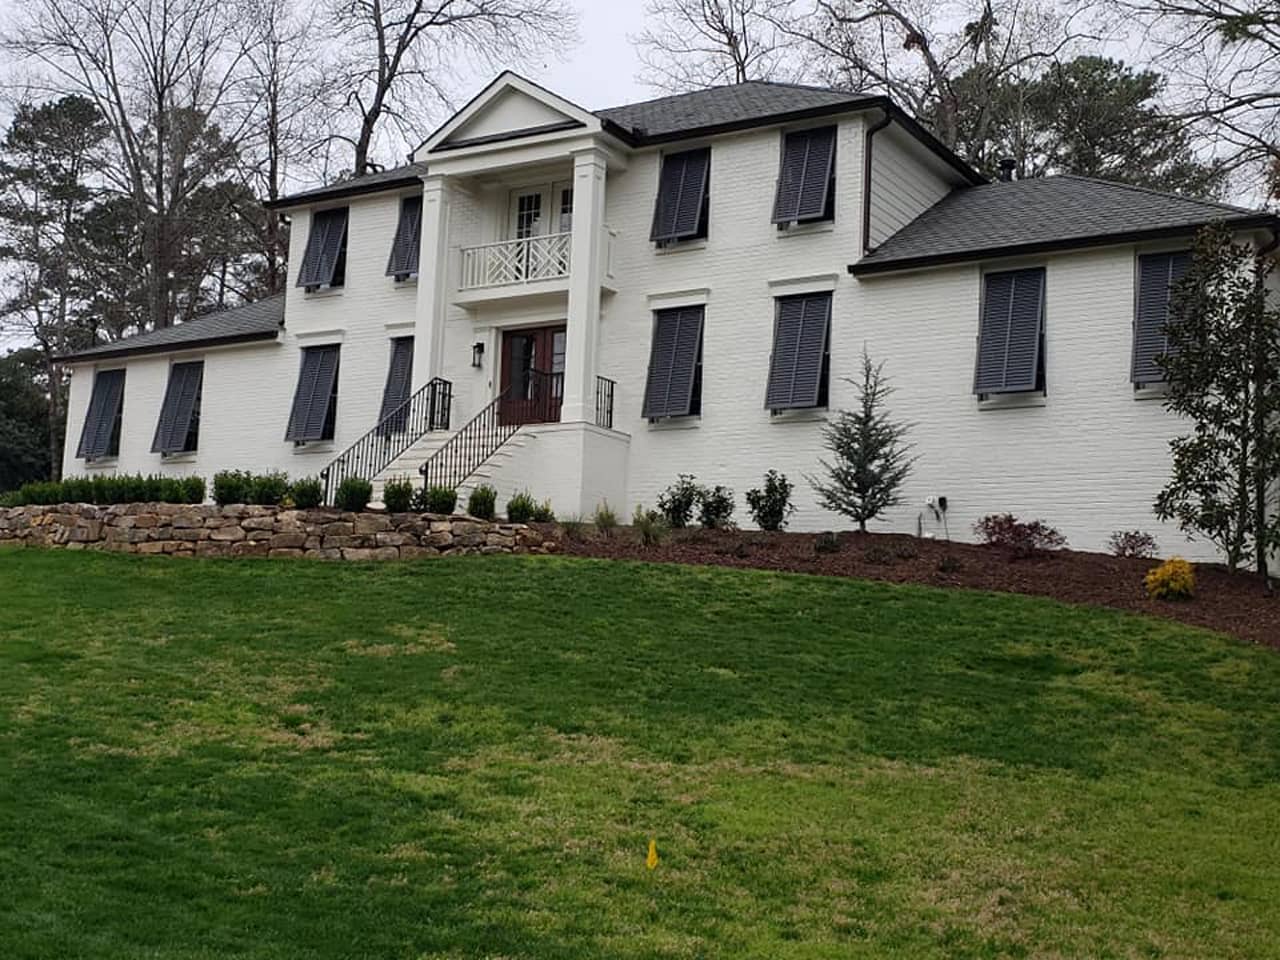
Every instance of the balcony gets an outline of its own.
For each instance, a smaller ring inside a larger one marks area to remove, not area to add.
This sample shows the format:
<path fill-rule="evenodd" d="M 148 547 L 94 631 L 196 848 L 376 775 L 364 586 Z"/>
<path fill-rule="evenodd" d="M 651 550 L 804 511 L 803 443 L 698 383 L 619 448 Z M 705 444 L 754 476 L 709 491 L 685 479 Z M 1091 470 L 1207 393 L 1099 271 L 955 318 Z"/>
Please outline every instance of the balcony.
<path fill-rule="evenodd" d="M 468 305 L 538 294 L 563 294 L 567 292 L 571 266 L 571 232 L 563 232 L 516 239 L 504 240 L 460 248 L 460 280 L 454 296 L 454 303 Z M 603 288 L 612 292 L 612 259 L 615 232 L 607 228 L 601 232 L 604 249 Z"/>

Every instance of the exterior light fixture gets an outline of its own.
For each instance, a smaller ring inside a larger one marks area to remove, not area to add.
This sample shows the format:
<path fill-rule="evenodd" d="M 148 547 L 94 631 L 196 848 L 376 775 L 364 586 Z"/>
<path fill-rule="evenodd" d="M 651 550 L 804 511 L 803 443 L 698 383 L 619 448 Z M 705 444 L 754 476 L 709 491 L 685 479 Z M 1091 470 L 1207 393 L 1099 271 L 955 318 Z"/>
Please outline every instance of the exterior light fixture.
<path fill-rule="evenodd" d="M 473 344 L 472 351 L 472 362 L 471 364 L 473 368 L 480 368 L 482 365 L 483 357 L 485 350 L 484 342 L 478 341 Z"/>

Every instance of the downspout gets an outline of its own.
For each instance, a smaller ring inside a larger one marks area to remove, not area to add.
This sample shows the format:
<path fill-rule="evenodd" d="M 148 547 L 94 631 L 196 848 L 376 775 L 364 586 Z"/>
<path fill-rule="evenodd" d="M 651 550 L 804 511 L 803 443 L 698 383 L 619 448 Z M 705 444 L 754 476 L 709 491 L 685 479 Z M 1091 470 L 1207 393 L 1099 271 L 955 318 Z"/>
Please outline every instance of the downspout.
<path fill-rule="evenodd" d="M 867 128 L 864 137 L 862 203 L 862 256 L 868 255 L 873 249 L 870 242 L 871 218 L 871 194 L 872 178 L 873 138 L 875 134 L 889 126 L 893 118 L 891 111 L 886 110 L 882 119 Z"/>

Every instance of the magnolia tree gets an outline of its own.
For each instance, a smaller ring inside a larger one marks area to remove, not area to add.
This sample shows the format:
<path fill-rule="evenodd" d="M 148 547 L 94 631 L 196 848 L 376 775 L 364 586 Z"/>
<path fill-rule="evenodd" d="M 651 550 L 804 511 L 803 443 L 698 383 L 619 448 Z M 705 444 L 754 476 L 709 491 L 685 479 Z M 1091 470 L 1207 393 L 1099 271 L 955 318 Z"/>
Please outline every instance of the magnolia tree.
<path fill-rule="evenodd" d="M 1201 536 L 1216 544 L 1233 570 L 1252 561 L 1266 578 L 1268 552 L 1280 548 L 1280 512 L 1274 499 L 1280 477 L 1280 313 L 1270 284 L 1275 260 L 1250 243 L 1238 243 L 1224 226 L 1207 227 L 1198 237 L 1189 270 L 1174 289 L 1166 329 L 1168 348 L 1158 360 L 1169 386 L 1165 406 L 1188 422 L 1190 432 L 1171 441 L 1172 474 L 1155 501 L 1155 513 L 1163 520 L 1175 520 L 1190 536 Z"/>
<path fill-rule="evenodd" d="M 861 360 L 862 375 L 860 380 L 846 380 L 859 390 L 859 402 L 855 410 L 840 410 L 824 430 L 824 444 L 832 455 L 831 461 L 819 460 L 826 478 L 809 478 L 822 507 L 855 519 L 861 532 L 865 532 L 867 522 L 878 517 L 886 510 L 901 503 L 901 489 L 915 462 L 905 438 L 911 425 L 891 418 L 885 406 L 893 390 L 883 374 L 883 363 L 875 364 L 864 349 Z"/>

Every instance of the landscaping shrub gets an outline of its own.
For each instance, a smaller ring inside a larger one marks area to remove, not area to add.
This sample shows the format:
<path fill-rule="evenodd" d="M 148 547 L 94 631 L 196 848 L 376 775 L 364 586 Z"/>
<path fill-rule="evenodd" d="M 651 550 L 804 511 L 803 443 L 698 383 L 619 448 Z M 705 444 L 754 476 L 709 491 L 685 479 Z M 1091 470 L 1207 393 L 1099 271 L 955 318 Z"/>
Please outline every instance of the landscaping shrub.
<path fill-rule="evenodd" d="M 865 562 L 878 565 L 887 565 L 892 563 L 894 559 L 894 553 L 888 548 L 878 544 L 873 544 L 865 549 L 863 553 L 863 558 Z"/>
<path fill-rule="evenodd" d="M 578 543 L 586 541 L 587 524 L 580 515 L 574 514 L 559 521 L 560 533 L 565 541 Z"/>
<path fill-rule="evenodd" d="M 658 497 L 657 504 L 658 511 L 663 515 L 668 526 L 673 529 L 681 529 L 687 526 L 694 514 L 694 510 L 703 489 L 692 475 L 681 474 L 675 483 L 671 485 Z"/>
<path fill-rule="evenodd" d="M 637 504 L 633 515 L 632 526 L 639 537 L 642 546 L 651 547 L 660 543 L 664 538 L 668 529 L 667 523 L 662 513 L 657 510 L 651 509 L 646 510 L 642 505 Z"/>
<path fill-rule="evenodd" d="M 1027 557 L 1064 547 L 1067 541 L 1058 531 L 1039 520 L 1019 521 L 1013 514 L 990 514 L 974 524 L 974 530 L 986 544 L 1011 550 L 1015 556 Z"/>
<path fill-rule="evenodd" d="M 426 512 L 437 514 L 451 515 L 456 508 L 458 496 L 455 489 L 448 487 L 437 485 L 427 489 L 424 496 Z"/>
<path fill-rule="evenodd" d="M 945 574 L 955 574 L 960 572 L 963 568 L 963 564 L 958 557 L 951 554 L 945 554 L 939 560 L 937 566 L 938 572 Z"/>
<path fill-rule="evenodd" d="M 487 484 L 481 484 L 472 490 L 468 498 L 467 513 L 471 516 L 485 520 L 491 520 L 495 517 L 497 492 L 495 488 Z"/>
<path fill-rule="evenodd" d="M 252 476 L 248 471 L 230 470 L 216 472 L 213 479 L 213 498 L 219 506 L 247 503 L 252 480 Z"/>
<path fill-rule="evenodd" d="M 522 491 L 512 496 L 505 507 L 508 521 L 514 523 L 526 523 L 533 519 L 535 513 L 538 509 L 538 505 L 527 491 Z"/>
<path fill-rule="evenodd" d="M 593 517 L 593 522 L 597 530 L 606 538 L 611 538 L 619 522 L 615 511 L 611 508 L 606 500 L 596 507 Z"/>
<path fill-rule="evenodd" d="M 1188 600 L 1193 598 L 1195 590 L 1195 579 L 1194 570 L 1189 562 L 1179 557 L 1172 557 L 1148 572 L 1143 580 L 1148 595 L 1151 599 L 1172 600 Z"/>
<path fill-rule="evenodd" d="M 814 550 L 815 554 L 833 554 L 840 551 L 840 543 L 836 534 L 830 530 L 819 534 L 815 539 L 814 544 Z"/>
<path fill-rule="evenodd" d="M 533 522 L 546 523 L 554 522 L 556 518 L 549 499 L 535 506 L 532 515 Z"/>
<path fill-rule="evenodd" d="M 26 484 L 6 496 L 6 503 L 11 506 L 34 505 L 52 505 L 62 503 L 87 503 L 102 505 L 123 503 L 156 502 L 191 504 L 203 502 L 205 495 L 205 481 L 199 477 L 173 477 L 120 474 L 89 477 L 70 477 L 62 481 L 43 481 Z"/>
<path fill-rule="evenodd" d="M 704 529 L 724 529 L 732 526 L 731 518 L 735 508 L 733 491 L 725 486 L 717 485 L 710 489 L 703 488 L 699 490 L 699 522 Z"/>
<path fill-rule="evenodd" d="M 1113 556 L 1125 558 L 1150 558 L 1155 556 L 1157 551 L 1157 544 L 1153 536 L 1143 531 L 1138 530 L 1113 532 L 1109 538 L 1108 545 Z"/>
<path fill-rule="evenodd" d="M 409 511 L 414 498 L 414 487 L 410 479 L 405 476 L 387 481 L 384 485 L 383 494 L 383 503 L 387 512 L 394 513 L 403 513 Z"/>
<path fill-rule="evenodd" d="M 764 476 L 763 488 L 753 488 L 747 491 L 746 498 L 752 519 L 762 530 L 771 531 L 781 530 L 786 524 L 787 518 L 795 509 L 791 501 L 793 486 L 785 475 L 770 469 Z"/>
<path fill-rule="evenodd" d="M 335 504 L 339 510 L 354 512 L 364 511 L 372 497 L 372 485 L 370 481 L 359 477 L 348 477 L 339 484 L 335 496 Z"/>
<path fill-rule="evenodd" d="M 256 505 L 276 506 L 280 505 L 289 491 L 289 482 L 287 477 L 284 473 L 275 472 L 255 475 L 250 478 L 247 491 L 248 503 Z"/>
<path fill-rule="evenodd" d="M 291 485 L 289 494 L 295 508 L 305 510 L 318 508 L 323 503 L 323 482 L 317 478 L 302 478 Z"/>

